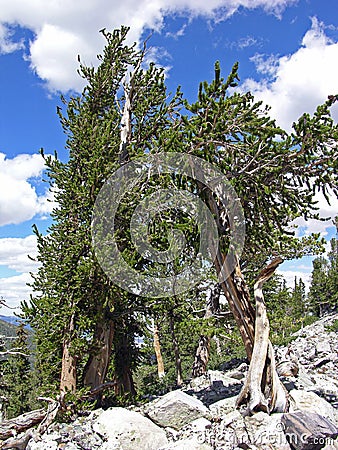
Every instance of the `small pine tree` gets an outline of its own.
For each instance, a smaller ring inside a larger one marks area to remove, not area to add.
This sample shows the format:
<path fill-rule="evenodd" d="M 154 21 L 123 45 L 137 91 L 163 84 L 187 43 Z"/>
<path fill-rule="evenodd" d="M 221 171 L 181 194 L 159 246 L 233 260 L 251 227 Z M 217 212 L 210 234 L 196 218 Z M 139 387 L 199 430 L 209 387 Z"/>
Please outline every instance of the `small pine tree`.
<path fill-rule="evenodd" d="M 325 308 L 329 302 L 329 280 L 328 276 L 329 268 L 329 263 L 322 255 L 313 261 L 313 268 L 311 280 L 311 284 L 309 292 L 309 302 L 311 311 L 318 317 L 321 316 Z"/>
<path fill-rule="evenodd" d="M 307 311 L 305 285 L 301 278 L 298 281 L 296 276 L 294 282 L 294 287 L 291 295 L 292 311 L 292 318 L 294 323 L 303 323 L 305 317 L 307 313 Z"/>
<path fill-rule="evenodd" d="M 331 245 L 331 249 L 328 254 L 329 262 L 330 266 L 328 272 L 328 284 L 330 296 L 330 306 L 333 310 L 338 308 L 338 216 L 336 216 L 334 223 L 336 227 L 336 237 L 331 239 L 330 243 Z"/>

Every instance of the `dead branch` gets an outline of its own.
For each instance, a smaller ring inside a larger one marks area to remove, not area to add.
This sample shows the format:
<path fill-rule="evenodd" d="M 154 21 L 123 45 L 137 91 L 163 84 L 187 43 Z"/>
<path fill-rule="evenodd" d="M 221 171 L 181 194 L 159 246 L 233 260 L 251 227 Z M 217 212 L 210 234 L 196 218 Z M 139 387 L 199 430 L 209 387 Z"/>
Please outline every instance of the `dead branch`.
<path fill-rule="evenodd" d="M 0 352 L 0 356 L 15 355 L 13 356 L 18 355 L 28 357 L 30 356 L 22 352 L 15 349 L 11 349 L 13 350 L 1 351 Z"/>
<path fill-rule="evenodd" d="M 23 414 L 15 418 L 9 420 L 3 421 L 0 425 L 0 439 L 2 440 L 7 439 L 13 437 L 22 432 L 38 424 L 43 420 L 46 415 L 46 409 L 39 409 L 37 410 L 31 411 Z"/>

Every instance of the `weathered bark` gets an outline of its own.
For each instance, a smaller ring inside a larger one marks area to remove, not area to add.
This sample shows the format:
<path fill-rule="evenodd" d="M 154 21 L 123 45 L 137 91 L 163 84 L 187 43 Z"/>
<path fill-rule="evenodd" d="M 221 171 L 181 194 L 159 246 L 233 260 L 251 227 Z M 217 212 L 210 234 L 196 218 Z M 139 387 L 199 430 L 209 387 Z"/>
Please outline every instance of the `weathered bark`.
<path fill-rule="evenodd" d="M 0 445 L 1 449 L 15 449 L 22 450 L 26 449 L 28 443 L 31 438 L 38 439 L 48 428 L 54 420 L 61 406 L 61 403 L 52 399 L 40 397 L 39 400 L 44 400 L 49 402 L 47 411 L 42 409 L 31 411 L 7 421 L 0 423 L 0 439 L 3 440 L 8 439 Z M 26 432 L 17 439 L 16 435 L 22 433 Z M 38 424 L 37 430 L 32 428 Z"/>
<path fill-rule="evenodd" d="M 217 253 L 214 264 L 219 277 L 221 286 L 226 297 L 231 311 L 234 317 L 242 338 L 248 358 L 252 367 L 251 371 L 255 373 L 256 378 L 255 382 L 257 385 L 258 374 L 261 370 L 261 390 L 268 402 L 268 411 L 284 411 L 287 407 L 286 393 L 279 379 L 276 371 L 273 348 L 269 340 L 264 340 L 268 334 L 265 329 L 265 337 L 263 340 L 265 349 L 260 350 L 258 346 L 256 352 L 259 353 L 259 357 L 255 356 L 251 364 L 255 342 L 255 338 L 258 339 L 255 335 L 255 324 L 256 320 L 259 316 L 255 317 L 255 311 L 250 301 L 250 295 L 239 266 L 239 261 L 234 251 L 232 252 L 233 256 L 233 264 L 235 269 L 231 272 L 225 263 L 227 255 L 223 255 L 220 250 Z M 229 227 L 227 215 L 223 208 L 215 199 L 212 194 L 207 192 L 206 196 L 208 204 L 216 219 L 220 234 Z M 261 408 L 264 412 L 267 409 L 264 401 L 262 402 L 254 400 L 248 407 L 250 413 L 257 411 Z M 251 397 L 244 392 L 250 388 L 245 387 L 250 385 L 250 380 L 243 389 L 243 394 L 239 397 L 238 406 L 244 403 Z M 272 263 L 272 267 L 267 266 L 266 270 L 273 269 L 272 273 L 281 261 L 280 257 L 274 268 L 273 265 L 276 261 Z M 264 331 L 264 326 L 258 324 L 258 334 Z M 259 302 L 259 307 L 265 307 L 264 302 Z M 263 271 L 260 277 L 264 277 L 267 274 Z M 261 397 L 255 394 L 256 399 Z"/>
<path fill-rule="evenodd" d="M 164 364 L 161 351 L 161 348 L 159 336 L 159 330 L 156 321 L 154 321 L 153 324 L 153 344 L 157 362 L 157 367 L 159 380 L 165 376 Z"/>
<path fill-rule="evenodd" d="M 192 377 L 197 377 L 201 376 L 205 374 L 207 370 L 207 366 L 209 358 L 210 344 L 210 336 L 201 335 L 199 341 L 198 347 L 197 348 L 193 365 L 192 370 Z"/>
<path fill-rule="evenodd" d="M 235 270 L 226 279 L 220 283 L 223 291 L 240 332 L 245 349 L 249 360 L 251 359 L 253 349 L 255 330 L 254 332 L 255 320 L 255 311 L 250 300 L 250 295 L 246 285 L 238 263 L 236 263 Z M 226 258 L 221 257 L 221 261 L 217 260 L 216 263 L 216 269 L 219 275 L 222 270 L 223 264 L 219 264 Z"/>
<path fill-rule="evenodd" d="M 269 413 L 277 409 L 279 411 L 285 411 L 287 402 L 285 393 L 277 374 L 275 364 L 274 354 L 272 345 L 269 340 L 269 325 L 263 293 L 263 285 L 273 274 L 278 265 L 282 262 L 282 258 L 276 258 L 264 269 L 262 270 L 254 287 L 256 306 L 256 314 L 254 343 L 247 379 L 237 400 L 237 405 L 246 404 L 249 414 L 258 411 L 263 411 Z"/>
<path fill-rule="evenodd" d="M 14 436 L 19 433 L 23 432 L 32 427 L 40 423 L 45 418 L 47 411 L 44 409 L 39 409 L 37 410 L 31 411 L 23 414 L 10 420 L 3 421 L 0 425 L 0 439 L 2 440 L 7 439 Z"/>
<path fill-rule="evenodd" d="M 133 379 L 131 367 L 132 365 L 132 356 L 130 353 L 130 337 L 127 333 L 127 326 L 126 322 L 128 319 L 128 317 L 123 317 L 118 325 L 120 329 L 116 329 L 115 350 L 115 374 L 114 381 L 117 381 L 115 392 L 117 395 L 121 395 L 128 394 L 133 397 L 136 395 L 136 391 Z"/>
<path fill-rule="evenodd" d="M 62 364 L 60 382 L 60 392 L 75 392 L 77 383 L 76 372 L 77 357 L 71 352 L 72 335 L 74 331 L 75 325 L 75 321 L 74 314 L 72 314 L 68 327 L 65 333 L 66 337 L 63 343 Z"/>
<path fill-rule="evenodd" d="M 207 369 L 207 365 L 209 360 L 210 344 L 210 336 L 201 335 L 199 341 L 196 351 L 195 357 L 192 369 L 192 377 L 197 377 L 202 375 L 206 373 Z M 219 299 L 221 290 L 221 286 L 217 282 L 214 286 L 207 301 L 205 314 L 203 319 L 208 319 L 217 312 L 218 312 L 220 308 L 219 303 Z"/>
<path fill-rule="evenodd" d="M 174 322 L 174 317 L 172 309 L 168 314 L 169 318 L 169 325 L 172 341 L 175 358 L 175 362 L 177 379 L 177 386 L 182 386 L 183 382 L 182 368 L 178 342 L 176 336 Z"/>
<path fill-rule="evenodd" d="M 107 322 L 109 323 L 97 323 L 94 335 L 95 342 L 97 342 L 97 352 L 93 355 L 90 356 L 85 369 L 84 385 L 91 387 L 92 390 L 101 385 L 104 384 L 109 364 L 114 333 L 114 325 L 112 321 Z"/>
<path fill-rule="evenodd" d="M 230 309 L 233 315 L 241 335 L 249 361 L 251 358 L 254 340 L 255 311 L 250 301 L 250 295 L 240 269 L 239 262 L 237 257 L 234 253 L 232 262 L 235 269 L 230 271 L 225 263 L 227 255 L 223 255 L 219 248 L 214 262 L 216 271 L 220 279 L 219 283 L 227 300 Z M 205 191 L 203 184 L 200 188 L 204 191 L 208 205 L 215 218 L 220 235 L 224 234 L 224 230 L 229 228 L 227 213 L 223 211 L 224 207 L 216 200 L 210 191 Z"/>

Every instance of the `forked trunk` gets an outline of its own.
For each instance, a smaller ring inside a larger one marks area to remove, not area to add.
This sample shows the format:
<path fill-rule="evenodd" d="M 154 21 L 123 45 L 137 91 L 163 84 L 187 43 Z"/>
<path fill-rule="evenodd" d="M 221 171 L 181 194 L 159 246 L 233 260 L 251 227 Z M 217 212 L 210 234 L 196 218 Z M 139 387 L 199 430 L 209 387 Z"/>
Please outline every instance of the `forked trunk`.
<path fill-rule="evenodd" d="M 109 365 L 114 333 L 114 325 L 112 321 L 108 321 L 110 322 L 102 324 L 97 322 L 95 333 L 95 342 L 97 342 L 97 352 L 90 356 L 86 366 L 84 380 L 84 385 L 92 388 L 93 389 L 101 385 L 105 382 L 105 379 Z"/>
<path fill-rule="evenodd" d="M 159 379 L 163 378 L 165 375 L 164 365 L 161 350 L 161 348 L 159 336 L 159 330 L 156 321 L 154 321 L 153 326 L 153 342 L 155 354 L 156 355 L 157 365 L 158 375 Z"/>
<path fill-rule="evenodd" d="M 254 287 L 256 306 L 256 315 L 254 344 L 247 378 L 237 400 L 237 406 L 245 405 L 249 414 L 259 411 L 263 411 L 269 413 L 276 411 L 281 412 L 286 410 L 287 404 L 287 399 L 285 390 L 277 375 L 275 364 L 274 351 L 271 343 L 269 340 L 269 322 L 265 305 L 262 287 L 264 282 L 268 280 L 273 274 L 278 265 L 282 262 L 282 258 L 275 258 L 267 267 L 262 270 Z"/>
<path fill-rule="evenodd" d="M 76 372 L 77 356 L 73 355 L 71 351 L 72 335 L 75 327 L 74 320 L 74 313 L 70 319 L 67 331 L 66 329 L 66 338 L 63 343 L 62 362 L 61 374 L 60 381 L 60 393 L 72 392 L 72 393 L 76 391 L 77 378 L 76 377 Z"/>

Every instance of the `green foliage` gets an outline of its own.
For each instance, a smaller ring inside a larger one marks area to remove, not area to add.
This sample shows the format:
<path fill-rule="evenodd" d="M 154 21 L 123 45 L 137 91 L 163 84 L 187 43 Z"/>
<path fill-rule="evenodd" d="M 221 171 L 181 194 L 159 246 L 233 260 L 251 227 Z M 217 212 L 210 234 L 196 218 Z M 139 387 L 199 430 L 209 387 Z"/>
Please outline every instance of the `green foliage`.
<path fill-rule="evenodd" d="M 338 307 L 338 238 L 332 238 L 330 242 L 330 250 L 328 253 L 328 259 L 322 256 L 317 258 L 313 261 L 313 267 L 311 285 L 309 293 L 309 301 L 311 310 L 318 318 L 326 312 L 333 310 Z M 334 222 L 338 233 L 338 217 L 336 217 Z"/>
<path fill-rule="evenodd" d="M 9 354 L 5 363 L 3 371 L 4 393 L 7 400 L 4 406 L 6 417 L 9 419 L 24 413 L 31 409 L 31 396 L 32 392 L 31 367 L 29 359 L 28 338 L 28 334 L 24 327 L 24 323 L 22 323 L 17 327 L 16 334 L 16 338 L 12 343 L 10 347 L 11 351 L 16 352 L 16 354 Z"/>
<path fill-rule="evenodd" d="M 330 332 L 337 332 L 338 334 L 338 320 L 335 320 L 332 325 L 326 327 L 326 330 Z"/>
<path fill-rule="evenodd" d="M 228 358 L 242 353 L 238 343 L 238 334 L 226 320 L 204 319 L 195 312 L 204 307 L 205 297 L 190 293 L 181 297 L 157 300 L 130 294 L 115 286 L 103 272 L 96 259 L 91 240 L 92 212 L 97 195 L 110 174 L 132 159 L 152 153 L 179 152 L 196 155 L 213 164 L 225 175 L 235 189 L 244 209 L 246 232 L 245 248 L 240 260 L 247 279 L 254 279 L 264 262 L 276 252 L 285 258 L 293 258 L 312 253 L 319 254 L 324 242 L 317 234 L 299 240 L 289 225 L 296 217 L 317 218 L 316 193 L 320 191 L 326 196 L 330 187 L 336 194 L 338 185 L 337 154 L 338 129 L 330 115 L 330 106 L 338 99 L 334 96 L 318 108 L 313 116 L 305 114 L 295 123 L 290 134 L 281 129 L 251 94 L 229 91 L 239 80 L 237 62 L 226 80 L 222 78 L 219 62 L 215 63 L 215 80 L 201 83 L 195 103 L 185 100 L 179 88 L 173 96 L 168 95 L 165 84 L 164 70 L 151 63 L 145 67 L 146 50 L 125 44 L 128 28 L 124 27 L 111 33 L 103 31 L 106 43 L 97 69 L 80 64 L 79 74 L 88 82 L 81 95 L 62 100 L 66 109 L 58 108 L 58 115 L 67 138 L 68 162 L 62 162 L 56 157 L 44 156 L 51 185 L 57 204 L 52 214 L 53 222 L 45 237 L 34 227 L 38 242 L 38 260 L 42 264 L 32 283 L 34 293 L 30 302 L 23 304 L 24 315 L 35 331 L 37 388 L 40 393 L 52 395 L 58 391 L 63 349 L 68 342 L 76 369 L 79 391 L 83 388 L 87 365 L 100 352 L 100 332 L 113 324 L 114 340 L 107 378 L 120 381 L 132 393 L 132 374 L 136 372 L 141 392 L 148 394 L 151 387 L 167 388 L 176 382 L 172 342 L 173 328 L 177 339 L 184 377 L 188 377 L 200 333 L 216 337 Z M 131 243 L 130 220 L 138 202 L 159 187 L 184 189 L 215 204 L 221 218 L 217 223 L 220 240 L 220 251 L 225 254 L 229 244 L 229 225 L 226 213 L 213 194 L 201 183 L 179 174 L 161 174 L 150 178 L 125 196 L 119 206 L 115 220 L 117 243 L 127 263 L 137 270 L 148 269 L 155 276 L 180 273 L 186 257 L 190 257 L 198 247 L 199 232 L 188 216 L 177 209 L 159 213 L 149 226 L 149 242 L 159 250 L 167 250 L 169 237 L 175 228 L 181 231 L 190 245 L 182 257 L 161 265 L 146 261 Z M 287 338 L 290 328 L 286 321 L 291 316 L 295 318 L 292 326 L 298 326 L 307 311 L 302 281 L 297 282 L 292 294 L 278 278 L 266 297 L 271 317 L 273 339 Z M 151 319 L 158 321 L 163 355 L 167 376 L 162 382 L 157 382 L 149 324 Z M 220 358 L 212 341 L 211 367 L 216 366 Z M 134 341 L 136 336 L 144 336 L 145 346 L 139 349 Z M 335 272 L 329 276 L 332 290 L 336 286 L 337 279 Z M 331 258 L 336 261 L 337 245 L 335 241 Z M 175 227 L 167 224 L 171 221 L 176 222 Z M 329 268 L 337 267 L 332 261 Z"/>

